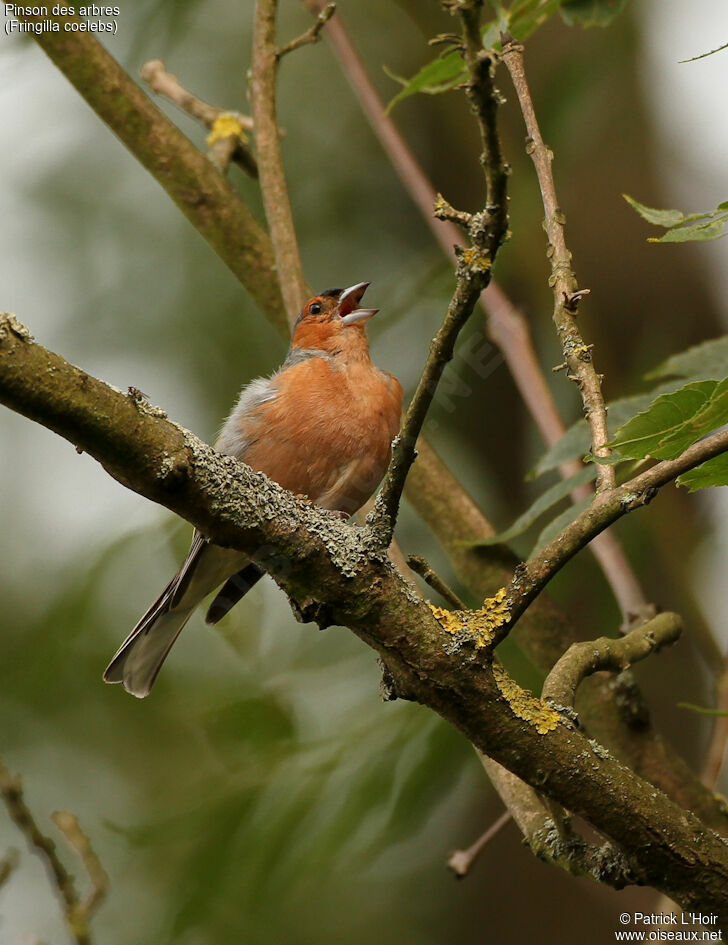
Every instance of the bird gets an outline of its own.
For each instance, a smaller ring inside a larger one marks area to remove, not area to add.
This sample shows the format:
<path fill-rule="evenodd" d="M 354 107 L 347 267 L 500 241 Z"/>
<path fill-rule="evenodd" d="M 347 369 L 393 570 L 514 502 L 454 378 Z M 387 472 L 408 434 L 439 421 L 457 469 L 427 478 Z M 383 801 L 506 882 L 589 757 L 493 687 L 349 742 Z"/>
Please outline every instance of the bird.
<path fill-rule="evenodd" d="M 392 441 L 399 429 L 403 390 L 395 376 L 376 367 L 371 361 L 365 326 L 379 309 L 358 307 L 370 283 L 362 282 L 345 289 L 327 289 L 310 299 L 297 317 L 285 362 L 270 376 L 255 379 L 245 386 L 220 432 L 214 447 L 263 473 L 294 494 L 303 495 L 317 505 L 346 517 L 356 512 L 373 494 L 388 467 Z M 169 651 L 192 614 L 208 595 L 218 590 L 206 613 L 206 623 L 217 624 L 265 573 L 247 554 L 211 543 L 196 529 L 187 555 L 176 574 L 126 638 L 103 673 L 105 682 L 122 683 L 125 690 L 140 699 L 148 695 Z"/>

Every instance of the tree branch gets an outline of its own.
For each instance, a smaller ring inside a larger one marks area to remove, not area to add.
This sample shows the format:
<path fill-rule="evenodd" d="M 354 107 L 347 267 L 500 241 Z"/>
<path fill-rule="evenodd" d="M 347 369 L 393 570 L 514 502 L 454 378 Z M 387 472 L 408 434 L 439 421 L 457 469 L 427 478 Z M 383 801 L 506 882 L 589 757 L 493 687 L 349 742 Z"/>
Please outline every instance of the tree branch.
<path fill-rule="evenodd" d="M 166 71 L 163 61 L 157 59 L 146 62 L 140 72 L 142 79 L 157 93 L 164 96 L 188 114 L 202 123 L 211 133 L 207 142 L 210 149 L 210 156 L 220 171 L 224 173 L 230 161 L 234 161 L 251 177 L 258 178 L 257 162 L 247 143 L 246 131 L 252 130 L 253 123 L 251 118 L 238 112 L 221 109 L 204 102 L 182 87 L 177 77 Z"/>
<path fill-rule="evenodd" d="M 498 763 L 480 753 L 478 754 L 485 770 L 523 835 L 524 841 L 538 858 L 575 876 L 585 876 L 618 889 L 631 884 L 643 882 L 639 865 L 629 859 L 611 843 L 606 842 L 599 846 L 588 842 L 574 832 L 570 818 L 561 811 L 555 812 L 537 791 Z"/>
<path fill-rule="evenodd" d="M 584 817 L 636 862 L 642 878 L 690 908 L 716 912 L 728 928 L 728 846 L 701 823 L 585 737 L 554 709 L 524 691 L 471 640 L 457 640 L 436 618 L 424 600 L 415 597 L 379 549 L 371 546 L 367 533 L 292 495 L 264 476 L 228 456 L 222 456 L 170 421 L 157 409 L 109 387 L 39 346 L 11 315 L 0 320 L 0 402 L 46 425 L 95 458 L 122 484 L 182 515 L 216 543 L 255 555 L 304 612 L 323 626 L 333 623 L 350 628 L 381 655 L 398 691 L 432 708 L 458 728 L 479 749 L 566 808 Z"/>
<path fill-rule="evenodd" d="M 271 278 L 275 262 L 267 235 L 224 177 L 169 120 L 89 32 L 78 31 L 81 20 L 75 16 L 58 15 L 53 18 L 61 25 L 60 32 L 33 33 L 33 38 L 99 116 L 161 185 L 182 212 L 245 286 L 273 324 L 288 334 L 282 298 L 276 280 Z M 41 22 L 43 17 L 17 14 L 17 18 L 27 22 Z M 73 32 L 63 30 L 66 23 L 76 26 Z"/>
<path fill-rule="evenodd" d="M 464 6 L 460 9 L 465 47 L 465 60 L 469 75 L 466 91 L 477 119 L 483 147 L 482 157 L 486 184 L 485 210 L 468 217 L 467 233 L 472 245 L 466 250 L 457 250 L 456 286 L 442 326 L 431 343 L 429 354 L 415 393 L 407 409 L 401 429 L 392 446 L 392 457 L 372 514 L 368 518 L 369 527 L 382 547 L 386 547 L 392 538 L 405 481 L 416 456 L 415 446 L 445 366 L 452 358 L 457 337 L 490 279 L 496 256 L 507 235 L 507 170 L 503 160 L 497 128 L 498 93 L 493 82 L 494 61 L 482 47 L 479 37 L 480 5 L 473 9 Z"/>
<path fill-rule="evenodd" d="M 677 641 L 682 631 L 682 622 L 678 615 L 670 613 L 662 613 L 620 638 L 603 638 L 573 644 L 555 665 L 544 684 L 542 698 L 560 706 L 574 707 L 577 688 L 585 677 L 601 670 L 608 670 L 618 673 L 664 647 Z"/>
<path fill-rule="evenodd" d="M 578 516 L 552 540 L 516 570 L 508 595 L 511 615 L 511 626 L 546 585 L 570 559 L 594 537 L 627 513 L 648 504 L 656 495 L 659 489 L 687 471 L 728 450 L 728 428 L 708 436 L 691 446 L 675 459 L 662 461 L 620 486 L 603 493 L 583 512 Z M 502 628 L 496 636 L 500 639 L 507 634 L 508 628 Z"/>
<path fill-rule="evenodd" d="M 527 148 L 536 169 L 545 212 L 545 228 L 549 241 L 548 253 L 552 272 L 550 281 L 554 294 L 554 320 L 571 377 L 575 379 L 581 392 L 585 415 L 591 431 L 592 451 L 595 456 L 607 458 L 610 454 L 605 404 L 601 389 L 601 380 L 594 367 L 590 348 L 585 345 L 576 322 L 576 313 L 579 300 L 586 290 L 579 290 L 571 265 L 571 254 L 567 248 L 564 235 L 565 217 L 558 204 L 551 166 L 553 155 L 543 141 L 525 76 L 522 45 L 508 39 L 504 42 L 502 58 L 511 76 L 521 108 L 528 133 Z M 607 463 L 597 466 L 597 493 L 613 487 L 615 482 L 615 469 Z"/>
<path fill-rule="evenodd" d="M 454 246 L 461 240 L 458 225 L 468 225 L 472 215 L 451 209 L 453 214 L 444 219 L 442 214 L 433 215 L 432 208 L 439 205 L 439 197 L 380 98 L 339 13 L 327 28 L 327 37 L 370 125 L 403 185 L 443 252 L 455 262 Z M 486 315 L 486 329 L 488 336 L 502 353 L 520 394 L 546 445 L 551 446 L 565 434 L 566 430 L 535 354 L 527 322 L 496 282 L 492 279 L 481 295 L 480 304 Z M 606 575 L 627 625 L 632 615 L 642 613 L 647 602 L 639 582 L 616 537 L 609 531 L 595 538 L 589 547 Z M 575 462 L 560 467 L 562 478 L 569 478 L 583 466 Z M 304 0 L 305 6 L 315 15 L 324 8 L 319 0 Z M 586 486 L 572 492 L 573 502 L 578 502 L 590 493 L 590 486 Z M 423 452 L 420 447 L 419 467 L 423 464 Z"/>
<path fill-rule="evenodd" d="M 289 324 L 293 324 L 305 301 L 307 294 L 281 153 L 276 106 L 276 88 L 279 54 L 276 42 L 276 24 L 277 0 L 256 0 L 251 68 L 251 94 L 256 147 L 258 156 L 261 192 L 275 257 L 276 271 L 288 318 Z"/>

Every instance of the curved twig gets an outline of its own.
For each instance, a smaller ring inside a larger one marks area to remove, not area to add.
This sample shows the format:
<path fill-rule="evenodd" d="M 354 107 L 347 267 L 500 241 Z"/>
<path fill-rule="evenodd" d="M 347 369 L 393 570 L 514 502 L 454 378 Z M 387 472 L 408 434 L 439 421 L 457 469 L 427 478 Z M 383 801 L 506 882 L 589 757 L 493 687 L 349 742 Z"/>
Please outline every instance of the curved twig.
<path fill-rule="evenodd" d="M 671 613 L 661 613 L 623 637 L 615 638 L 604 637 L 591 641 L 585 641 L 573 644 L 555 665 L 547 678 L 543 688 L 542 698 L 562 706 L 573 707 L 577 689 L 584 678 L 600 670 L 608 670 L 619 673 L 664 647 L 677 641 L 682 631 L 682 621 L 678 615 Z"/>

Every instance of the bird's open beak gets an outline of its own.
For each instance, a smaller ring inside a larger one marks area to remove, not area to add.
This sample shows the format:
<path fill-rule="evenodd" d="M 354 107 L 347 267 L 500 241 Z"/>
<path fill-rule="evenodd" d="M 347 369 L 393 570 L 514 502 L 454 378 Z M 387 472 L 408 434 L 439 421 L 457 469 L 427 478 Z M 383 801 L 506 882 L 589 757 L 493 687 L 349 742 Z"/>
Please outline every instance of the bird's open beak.
<path fill-rule="evenodd" d="M 343 325 L 348 326 L 365 322 L 377 313 L 379 309 L 371 309 L 357 308 L 366 290 L 370 283 L 366 282 L 362 282 L 345 289 L 341 294 L 339 298 L 339 315 L 342 317 Z"/>

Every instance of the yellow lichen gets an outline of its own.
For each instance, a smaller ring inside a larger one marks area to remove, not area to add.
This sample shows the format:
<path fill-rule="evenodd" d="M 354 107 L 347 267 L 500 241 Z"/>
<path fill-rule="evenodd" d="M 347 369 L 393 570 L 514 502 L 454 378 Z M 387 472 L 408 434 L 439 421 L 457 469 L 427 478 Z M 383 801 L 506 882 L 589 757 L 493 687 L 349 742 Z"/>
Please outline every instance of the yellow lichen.
<path fill-rule="evenodd" d="M 463 250 L 462 257 L 464 263 L 471 268 L 483 272 L 488 271 L 491 267 L 491 262 L 488 256 L 480 250 L 472 247 Z"/>
<path fill-rule="evenodd" d="M 501 665 L 496 662 L 493 666 L 493 672 L 496 684 L 501 694 L 506 700 L 517 717 L 533 725 L 540 734 L 544 734 L 556 728 L 560 720 L 559 713 L 554 709 L 528 691 L 523 689 L 512 679 Z"/>
<path fill-rule="evenodd" d="M 214 143 L 220 140 L 231 137 L 236 137 L 246 144 L 248 139 L 238 116 L 233 113 L 226 112 L 219 115 L 213 123 L 209 134 L 206 140 L 208 147 L 212 147 Z"/>
<path fill-rule="evenodd" d="M 492 598 L 486 599 L 480 609 L 472 611 L 449 611 L 445 609 L 429 605 L 435 617 L 446 632 L 455 635 L 461 634 L 466 638 L 474 641 L 476 650 L 485 647 L 492 642 L 496 629 L 506 623 L 510 616 L 505 587 L 501 588 Z"/>
<path fill-rule="evenodd" d="M 450 205 L 445 199 L 442 194 L 438 193 L 434 202 L 433 211 L 434 215 L 436 216 L 440 213 L 448 211 L 451 209 Z"/>

